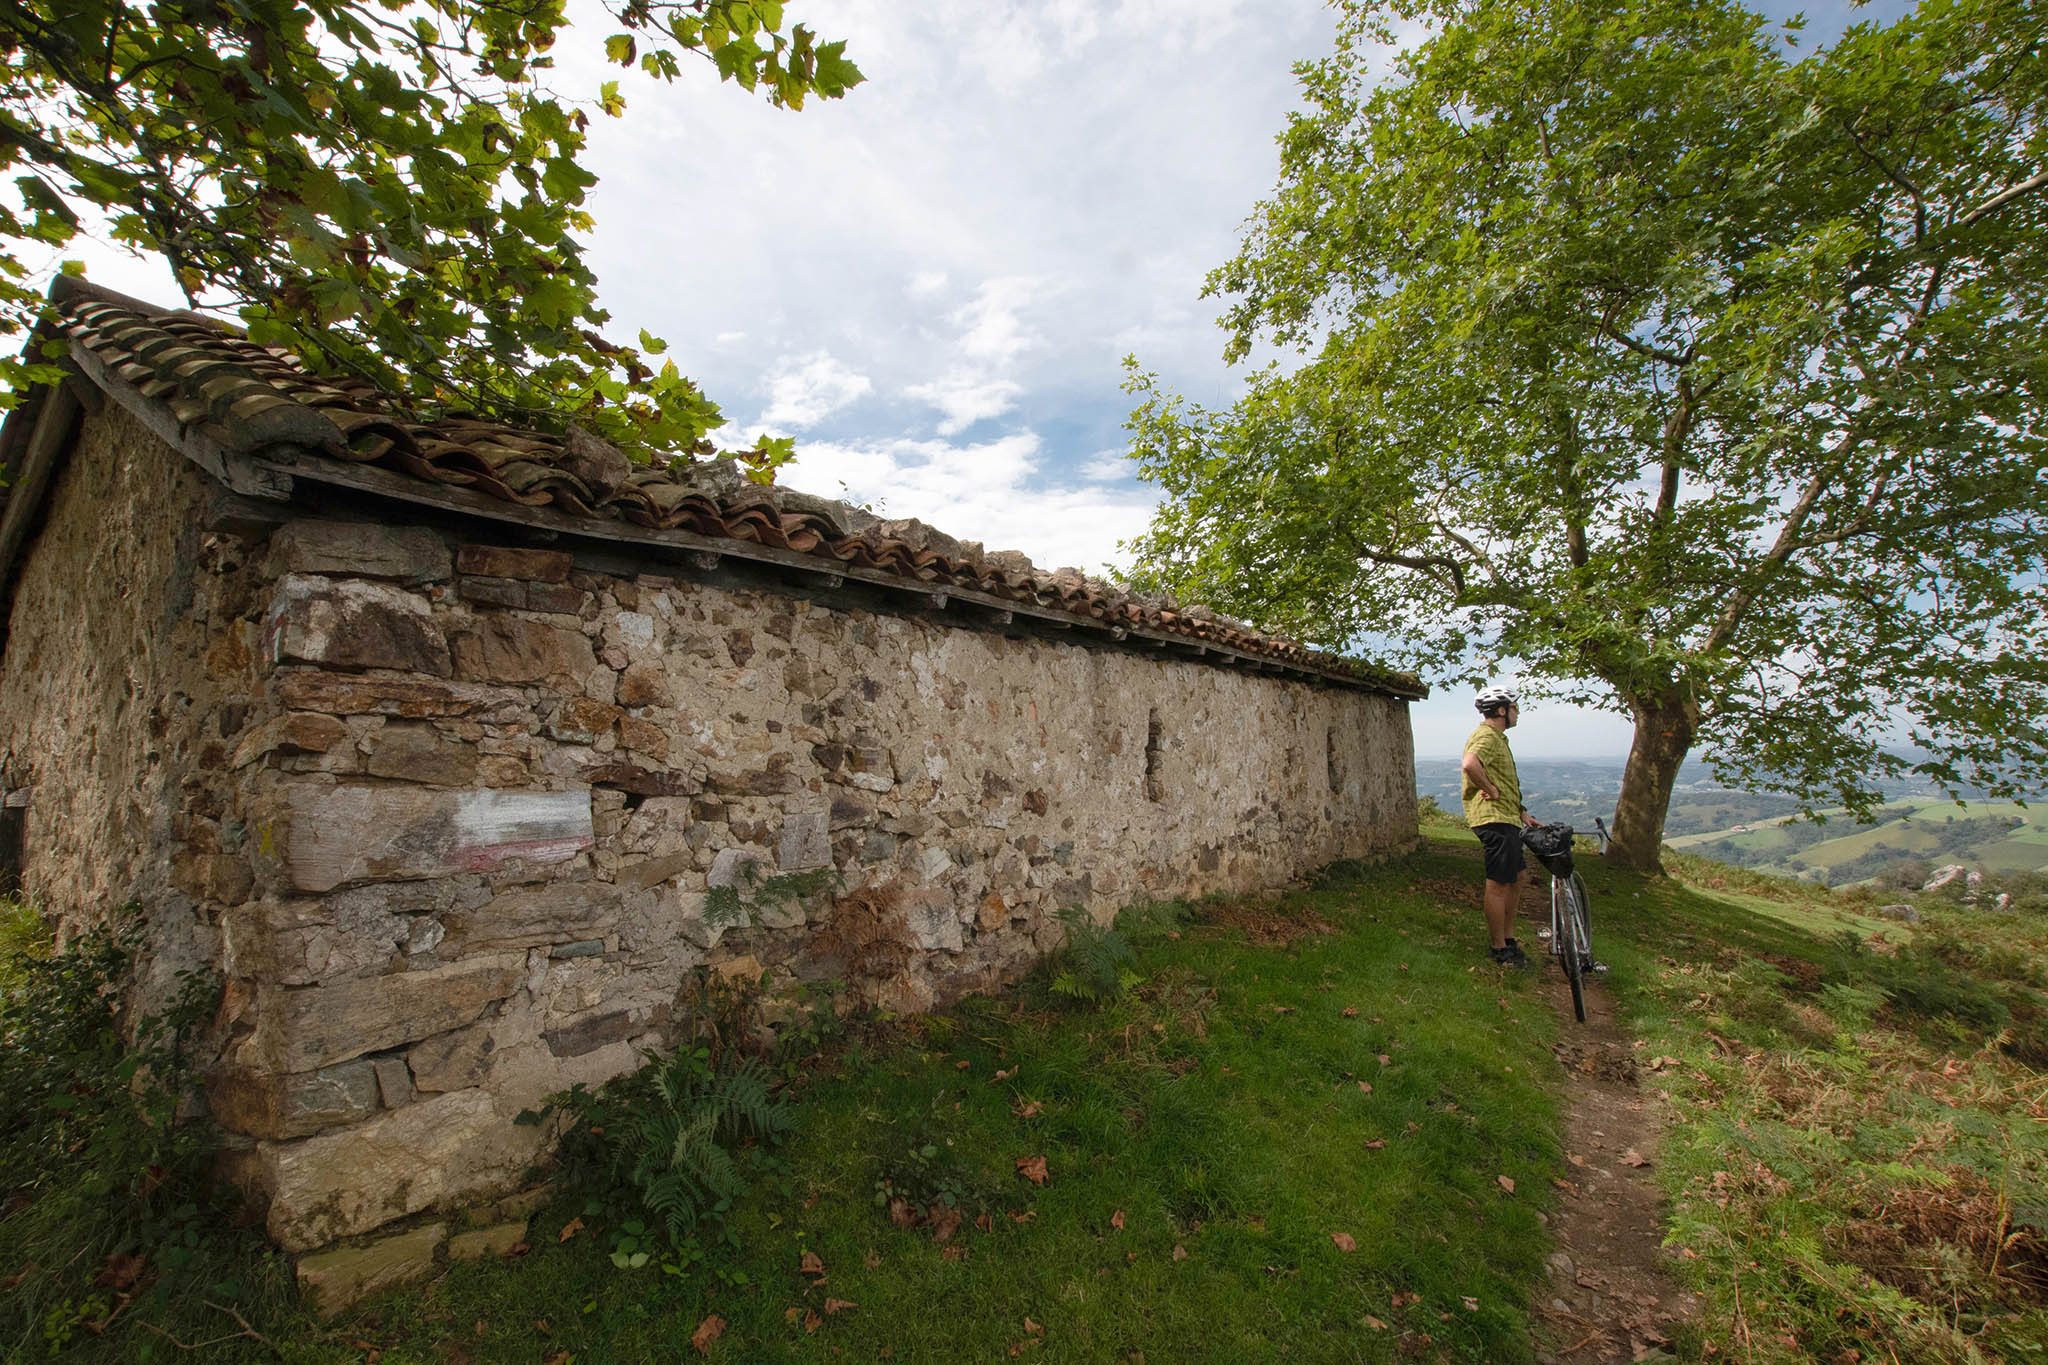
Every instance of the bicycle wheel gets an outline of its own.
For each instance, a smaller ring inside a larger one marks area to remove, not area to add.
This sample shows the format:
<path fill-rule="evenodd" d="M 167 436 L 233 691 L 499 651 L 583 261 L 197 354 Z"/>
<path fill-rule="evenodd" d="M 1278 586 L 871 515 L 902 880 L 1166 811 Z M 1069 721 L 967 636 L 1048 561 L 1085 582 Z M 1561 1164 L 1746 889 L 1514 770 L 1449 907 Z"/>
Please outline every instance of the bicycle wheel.
<path fill-rule="evenodd" d="M 1579 1022 L 1585 1022 L 1584 977 L 1591 969 L 1592 959 L 1584 886 L 1574 873 L 1569 879 L 1556 882 L 1554 895 L 1560 903 L 1561 933 L 1565 940 L 1561 958 L 1570 985 L 1575 1016 Z"/>

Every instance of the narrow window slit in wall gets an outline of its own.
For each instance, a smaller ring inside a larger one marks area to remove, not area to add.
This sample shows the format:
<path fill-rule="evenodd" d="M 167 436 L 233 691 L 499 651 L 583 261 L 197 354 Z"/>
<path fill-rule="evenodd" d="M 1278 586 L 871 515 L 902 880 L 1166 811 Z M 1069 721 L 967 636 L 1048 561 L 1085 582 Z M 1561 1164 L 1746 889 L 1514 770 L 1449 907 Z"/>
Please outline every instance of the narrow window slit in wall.
<path fill-rule="evenodd" d="M 1157 708 L 1150 710 L 1148 716 L 1148 729 L 1145 750 L 1145 793 L 1148 801 L 1156 803 L 1164 800 L 1163 784 L 1160 775 L 1160 751 L 1162 727 Z"/>

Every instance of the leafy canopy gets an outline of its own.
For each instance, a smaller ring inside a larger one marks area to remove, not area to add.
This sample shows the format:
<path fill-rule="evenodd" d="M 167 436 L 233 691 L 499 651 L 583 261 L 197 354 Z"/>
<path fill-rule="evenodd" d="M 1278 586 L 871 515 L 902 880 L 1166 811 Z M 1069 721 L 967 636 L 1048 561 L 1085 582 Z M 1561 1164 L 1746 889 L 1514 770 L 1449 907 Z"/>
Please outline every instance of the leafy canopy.
<path fill-rule="evenodd" d="M 1651 853 L 1675 765 L 1696 737 L 1725 773 L 1860 810 L 1907 760 L 1887 749 L 1904 727 L 1925 773 L 2008 792 L 2044 747 L 2044 380 L 2048 380 L 2047 10 L 2012 0 L 1929 0 L 1892 27 L 1858 26 L 1813 56 L 1731 0 L 1349 0 L 1336 55 L 1298 68 L 1306 106 L 1285 129 L 1279 187 L 1251 216 L 1239 255 L 1209 276 L 1235 362 L 1267 343 L 1295 354 L 1252 372 L 1240 402 L 1204 411 L 1132 366 L 1134 454 L 1165 500 L 1140 548 L 1143 577 L 1336 647 L 1373 631 L 1405 666 L 1476 680 L 1509 657 L 1525 661 L 1534 690 L 1631 714 L 1662 741 Z M 1424 35 L 1390 63 L 1398 32 Z"/>
<path fill-rule="evenodd" d="M 22 334 L 42 306 L 40 279 L 81 232 L 103 231 L 119 244 L 165 257 L 193 303 L 237 309 L 257 341 L 290 347 L 318 369 L 358 376 L 435 408 L 476 411 L 517 422 L 556 426 L 567 417 L 638 453 L 700 450 L 719 413 L 643 330 L 637 348 L 608 341 L 583 243 L 593 224 L 584 202 L 595 178 L 582 164 L 591 107 L 616 117 L 626 108 L 615 79 L 584 103 L 557 96 L 545 84 L 566 19 L 565 0 L 29 0 L 0 7 L 0 334 Z M 838 42 L 821 43 L 801 23 L 785 30 L 782 0 L 605 0 L 603 11 L 620 30 L 603 41 L 606 61 L 672 82 L 691 56 L 781 107 L 799 108 L 808 97 L 838 98 L 863 78 Z M 0 360 L 0 382 L 16 392 L 51 372 Z M 763 443 L 756 464 L 787 458 L 786 445 Z"/>

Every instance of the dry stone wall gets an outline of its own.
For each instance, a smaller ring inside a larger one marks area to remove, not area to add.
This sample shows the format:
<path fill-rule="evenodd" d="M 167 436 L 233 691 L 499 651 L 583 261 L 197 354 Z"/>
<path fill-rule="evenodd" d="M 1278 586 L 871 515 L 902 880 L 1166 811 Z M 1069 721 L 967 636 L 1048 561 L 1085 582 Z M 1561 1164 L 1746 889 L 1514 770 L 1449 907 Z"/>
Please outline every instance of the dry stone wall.
<path fill-rule="evenodd" d="M 305 519 L 259 535 L 203 532 L 184 556 L 151 559 L 147 576 L 169 593 L 139 615 L 174 620 L 177 662 L 136 683 L 135 716 L 182 695 L 174 750 L 141 740 L 105 685 L 80 699 L 22 677 L 21 640 L 40 640 L 37 670 L 78 670 L 139 643 L 138 627 L 56 653 L 60 618 L 112 610 L 107 601 L 24 580 L 5 677 L 10 761 L 37 765 L 37 790 L 66 783 L 82 808 L 140 798 L 171 811 L 86 837 L 41 827 L 35 884 L 53 908 L 78 903 L 65 880 L 117 841 L 134 846 L 108 877 L 78 883 L 102 898 L 141 886 L 227 979 L 211 1102 L 281 1245 L 307 1250 L 420 1211 L 502 1192 L 541 1156 L 542 1130 L 514 1120 L 557 1090 L 618 1075 L 663 1040 L 700 968 L 785 982 L 834 980 L 871 1002 L 909 1011 L 1012 979 L 1060 939 L 1055 913 L 1078 904 L 1099 920 L 1141 900 L 1274 886 L 1328 861 L 1405 850 L 1416 830 L 1406 703 L 1393 698 L 961 625 L 956 617 L 811 601 L 795 586 L 620 571 L 620 561 L 480 542 L 425 526 Z M 49 724 L 70 725 L 76 742 L 158 753 L 154 786 L 59 755 L 43 738 Z M 175 469 L 106 496 L 161 499 L 193 478 Z M 59 491 L 59 519 L 98 473 L 84 455 Z M 39 566 L 86 547 L 84 526 L 38 549 Z M 151 882 L 150 859 L 179 870 L 168 888 Z"/>

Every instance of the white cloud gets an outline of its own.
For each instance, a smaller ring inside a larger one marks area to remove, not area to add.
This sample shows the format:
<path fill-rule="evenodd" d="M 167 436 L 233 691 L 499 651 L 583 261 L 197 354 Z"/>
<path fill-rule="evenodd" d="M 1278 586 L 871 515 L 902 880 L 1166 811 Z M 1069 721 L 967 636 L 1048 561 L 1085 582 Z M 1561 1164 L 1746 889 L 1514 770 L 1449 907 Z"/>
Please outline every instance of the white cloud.
<path fill-rule="evenodd" d="M 906 387 L 905 395 L 929 404 L 946 415 L 936 428 L 941 435 L 954 435 L 979 421 L 999 416 L 1011 409 L 1015 397 L 1022 392 L 1022 386 L 1014 381 L 988 377 L 976 369 L 962 367 L 950 370 L 934 382 Z"/>
<path fill-rule="evenodd" d="M 1136 466 L 1121 451 L 1110 451 L 1099 454 L 1082 465 L 1080 472 L 1084 479 L 1093 483 L 1113 482 L 1122 480 L 1133 475 Z"/>
<path fill-rule="evenodd" d="M 813 425 L 872 391 L 870 378 L 856 372 L 823 350 L 800 356 L 785 356 L 779 359 L 767 378 L 770 403 L 759 419 L 762 424 L 773 427 L 802 429 Z"/>
<path fill-rule="evenodd" d="M 925 298 L 936 294 L 943 289 L 948 281 L 948 274 L 943 271 L 919 271 L 912 275 L 909 285 L 909 292 L 912 298 Z"/>
<path fill-rule="evenodd" d="M 821 490 L 842 488 L 854 501 L 879 502 L 885 516 L 917 518 L 956 538 L 981 541 L 987 549 L 1020 549 L 1046 570 L 1071 565 L 1096 573 L 1105 562 L 1128 562 L 1117 550 L 1117 542 L 1135 537 L 1149 522 L 1156 498 L 1150 490 L 1048 485 L 1040 475 L 1044 454 L 1039 436 L 1027 429 L 975 444 L 905 439 L 800 445 L 797 460 L 779 473 L 779 480 L 793 487 Z"/>

